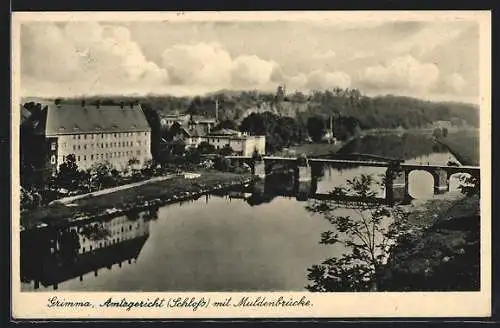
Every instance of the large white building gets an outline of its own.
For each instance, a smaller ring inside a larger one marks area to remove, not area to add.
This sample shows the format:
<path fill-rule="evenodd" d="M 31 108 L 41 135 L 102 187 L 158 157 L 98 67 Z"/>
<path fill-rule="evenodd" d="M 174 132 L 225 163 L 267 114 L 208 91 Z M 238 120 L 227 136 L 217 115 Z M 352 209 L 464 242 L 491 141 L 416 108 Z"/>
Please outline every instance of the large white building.
<path fill-rule="evenodd" d="M 213 146 L 216 150 L 221 149 L 227 146 L 231 147 L 233 151 L 243 156 L 251 156 L 256 151 L 260 154 L 265 154 L 266 137 L 262 135 L 257 136 L 253 135 L 249 135 L 238 131 L 227 129 L 223 129 L 212 131 L 208 134 L 202 133 L 205 131 L 198 131 L 202 129 L 191 129 L 181 128 L 179 131 L 179 137 L 182 137 L 187 147 L 198 147 L 203 141 Z"/>
<path fill-rule="evenodd" d="M 39 119 L 35 123 L 35 135 L 39 136 L 42 143 L 46 147 L 45 158 L 46 168 L 50 168 L 53 175 L 69 154 L 74 154 L 79 169 L 88 169 L 96 162 L 108 162 L 118 170 L 124 169 L 128 164 L 130 159 L 137 159 L 141 165 L 151 158 L 151 129 L 142 110 L 140 105 L 117 105 L 113 106 L 93 105 L 86 105 L 83 101 L 81 104 L 49 103 L 43 104 Z"/>

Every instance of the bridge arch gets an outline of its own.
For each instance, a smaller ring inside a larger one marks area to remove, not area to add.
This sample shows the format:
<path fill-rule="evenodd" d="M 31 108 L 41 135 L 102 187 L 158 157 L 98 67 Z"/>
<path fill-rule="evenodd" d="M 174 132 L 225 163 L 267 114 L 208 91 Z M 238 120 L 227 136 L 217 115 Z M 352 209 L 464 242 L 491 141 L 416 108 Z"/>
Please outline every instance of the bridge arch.
<path fill-rule="evenodd" d="M 408 194 L 414 199 L 428 199 L 433 197 L 435 191 L 434 187 L 435 183 L 435 176 L 430 171 L 423 169 L 415 169 L 407 172 L 408 180 L 407 182 L 408 186 Z"/>

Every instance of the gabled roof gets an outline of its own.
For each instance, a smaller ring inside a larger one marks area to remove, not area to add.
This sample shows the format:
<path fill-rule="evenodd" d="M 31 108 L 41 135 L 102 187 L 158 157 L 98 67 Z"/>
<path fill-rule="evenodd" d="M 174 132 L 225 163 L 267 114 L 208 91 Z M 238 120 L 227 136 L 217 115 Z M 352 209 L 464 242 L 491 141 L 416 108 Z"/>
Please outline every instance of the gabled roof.
<path fill-rule="evenodd" d="M 73 134 L 90 133 L 117 132 L 137 132 L 150 131 L 150 127 L 140 105 L 126 106 L 122 107 L 118 105 L 113 106 L 105 105 L 98 107 L 94 105 L 60 104 L 61 105 L 49 104 L 44 104 L 42 117 L 36 129 L 35 133 L 49 135 Z"/>

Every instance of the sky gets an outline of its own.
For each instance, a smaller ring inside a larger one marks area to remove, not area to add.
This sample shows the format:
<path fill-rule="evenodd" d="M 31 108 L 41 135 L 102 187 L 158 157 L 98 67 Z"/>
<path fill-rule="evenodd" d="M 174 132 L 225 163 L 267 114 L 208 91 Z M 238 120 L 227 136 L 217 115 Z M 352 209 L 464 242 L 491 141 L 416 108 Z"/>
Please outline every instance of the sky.
<path fill-rule="evenodd" d="M 284 84 L 288 92 L 299 90 L 305 92 L 316 89 L 355 88 L 368 95 L 395 94 L 429 99 L 476 102 L 479 95 L 479 24 L 471 21 L 359 21 L 353 22 L 309 21 L 167 21 L 24 22 L 21 27 L 21 95 L 29 97 L 61 97 L 91 95 L 153 94 L 194 95 L 225 89 L 275 91 L 278 85 Z"/>

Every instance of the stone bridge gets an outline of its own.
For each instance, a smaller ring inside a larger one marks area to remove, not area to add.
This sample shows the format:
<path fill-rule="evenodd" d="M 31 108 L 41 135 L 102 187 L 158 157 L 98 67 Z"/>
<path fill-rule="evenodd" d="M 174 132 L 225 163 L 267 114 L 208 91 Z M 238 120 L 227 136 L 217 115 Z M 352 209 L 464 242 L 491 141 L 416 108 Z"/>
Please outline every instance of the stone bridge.
<path fill-rule="evenodd" d="M 431 165 L 409 164 L 404 163 L 400 160 L 383 161 L 373 160 L 351 160 L 298 157 L 287 157 L 265 156 L 256 159 L 249 156 L 227 156 L 235 164 L 247 163 L 252 169 L 252 174 L 256 175 L 262 178 L 270 174 L 275 170 L 293 171 L 298 181 L 306 181 L 311 179 L 311 165 L 326 165 L 343 168 L 364 166 L 367 167 L 382 167 L 387 168 L 386 173 L 385 185 L 386 193 L 386 200 L 390 202 L 406 202 L 412 199 L 409 193 L 409 176 L 412 171 L 424 171 L 428 172 L 432 175 L 434 182 L 434 193 L 437 194 L 447 192 L 449 188 L 450 179 L 452 175 L 457 173 L 468 174 L 480 181 L 480 168 L 473 166 L 453 166 Z"/>

